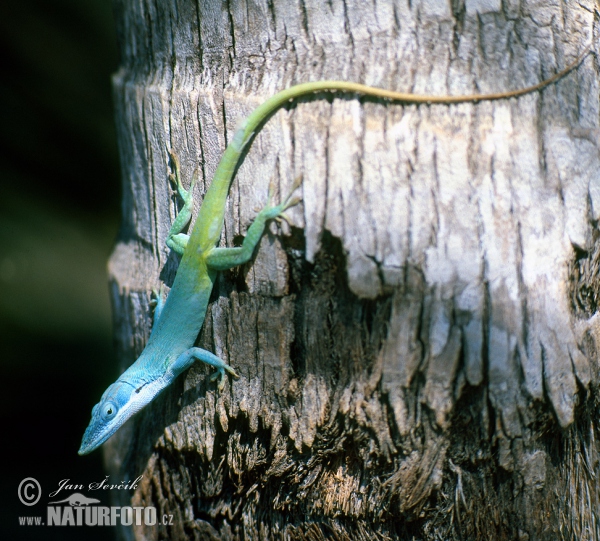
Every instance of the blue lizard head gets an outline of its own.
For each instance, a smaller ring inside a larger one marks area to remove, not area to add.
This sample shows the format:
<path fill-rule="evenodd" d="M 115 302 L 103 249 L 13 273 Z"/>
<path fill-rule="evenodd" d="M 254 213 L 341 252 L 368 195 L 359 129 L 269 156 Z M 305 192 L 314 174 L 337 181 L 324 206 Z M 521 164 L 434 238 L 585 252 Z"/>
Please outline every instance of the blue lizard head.
<path fill-rule="evenodd" d="M 119 379 L 107 388 L 101 398 L 100 402 L 93 407 L 91 420 L 84 434 L 78 454 L 83 455 L 90 453 L 101 445 L 109 438 L 131 417 L 152 400 L 156 393 L 148 388 L 153 387 L 152 382 L 148 385 L 142 384 L 138 389 L 130 383 Z"/>

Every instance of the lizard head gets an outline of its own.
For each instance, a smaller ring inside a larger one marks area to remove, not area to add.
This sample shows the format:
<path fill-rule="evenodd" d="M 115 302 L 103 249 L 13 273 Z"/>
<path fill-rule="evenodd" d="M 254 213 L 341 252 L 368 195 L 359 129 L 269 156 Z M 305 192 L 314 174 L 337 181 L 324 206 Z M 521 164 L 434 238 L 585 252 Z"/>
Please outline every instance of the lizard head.
<path fill-rule="evenodd" d="M 91 420 L 84 434 L 78 454 L 83 455 L 90 453 L 101 445 L 109 438 L 131 417 L 146 405 L 154 397 L 148 393 L 145 384 L 136 389 L 130 382 L 119 380 L 110 385 L 102 396 L 100 402 L 93 407 Z"/>

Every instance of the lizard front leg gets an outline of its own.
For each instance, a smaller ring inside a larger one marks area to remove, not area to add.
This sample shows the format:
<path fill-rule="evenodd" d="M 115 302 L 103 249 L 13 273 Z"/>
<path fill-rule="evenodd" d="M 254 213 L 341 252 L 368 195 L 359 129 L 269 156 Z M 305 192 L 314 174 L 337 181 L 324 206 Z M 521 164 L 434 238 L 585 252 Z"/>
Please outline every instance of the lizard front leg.
<path fill-rule="evenodd" d="M 180 354 L 173 364 L 169 367 L 173 380 L 177 377 L 191 366 L 196 360 L 200 360 L 205 363 L 216 368 L 217 372 L 211 376 L 211 382 L 219 377 L 218 390 L 222 391 L 225 380 L 225 371 L 229 372 L 236 379 L 240 377 L 233 369 L 233 368 L 211 352 L 198 347 L 192 347 Z"/>

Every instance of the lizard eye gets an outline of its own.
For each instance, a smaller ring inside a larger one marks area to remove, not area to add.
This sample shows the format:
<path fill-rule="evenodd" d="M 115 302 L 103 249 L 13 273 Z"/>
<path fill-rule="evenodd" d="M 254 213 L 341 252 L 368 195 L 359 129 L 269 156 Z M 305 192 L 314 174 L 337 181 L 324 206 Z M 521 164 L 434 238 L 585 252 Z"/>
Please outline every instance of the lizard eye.
<path fill-rule="evenodd" d="M 101 410 L 102 417 L 106 420 L 108 420 L 112 418 L 115 414 L 117 410 L 116 406 L 111 402 L 108 402 L 102 406 L 102 412 Z"/>

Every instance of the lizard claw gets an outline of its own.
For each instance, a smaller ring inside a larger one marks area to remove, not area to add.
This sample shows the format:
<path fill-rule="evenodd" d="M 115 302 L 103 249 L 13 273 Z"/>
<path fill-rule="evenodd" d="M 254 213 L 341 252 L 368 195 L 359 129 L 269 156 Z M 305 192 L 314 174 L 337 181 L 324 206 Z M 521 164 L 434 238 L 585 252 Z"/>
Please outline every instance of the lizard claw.
<path fill-rule="evenodd" d="M 219 392 L 222 392 L 223 390 L 226 378 L 225 375 L 225 370 L 231 374 L 235 379 L 239 379 L 240 376 L 228 365 L 217 368 L 217 371 L 210 376 L 210 382 L 220 379 L 217 385 Z"/>
<path fill-rule="evenodd" d="M 274 196 L 275 190 L 275 183 L 273 179 L 271 179 L 269 183 L 267 201 L 267 206 L 270 206 L 272 200 Z"/>
<path fill-rule="evenodd" d="M 285 202 L 284 209 L 285 210 L 294 206 L 298 205 L 302 200 L 301 196 L 297 196 L 290 199 L 289 199 Z"/>
<path fill-rule="evenodd" d="M 286 214 L 282 212 L 275 218 L 275 221 L 280 224 L 284 221 L 291 227 L 293 226 L 293 225 L 290 218 Z"/>
<path fill-rule="evenodd" d="M 172 172 L 169 173 L 168 177 L 170 181 L 174 184 L 178 186 L 180 185 L 179 175 L 180 165 L 179 160 L 177 155 L 174 151 L 167 148 L 167 152 L 171 161 L 172 165 Z"/>
<path fill-rule="evenodd" d="M 303 178 L 301 174 L 293 181 L 292 186 L 290 191 L 284 200 L 278 206 L 282 212 L 287 209 L 298 204 L 302 200 L 300 196 L 292 197 L 294 192 L 301 186 Z M 266 207 L 271 207 L 271 203 L 275 193 L 275 183 L 273 179 L 269 182 L 268 197 Z"/>
<path fill-rule="evenodd" d="M 290 191 L 283 203 L 283 210 L 285 210 L 300 203 L 302 200 L 301 196 L 297 196 L 293 197 L 294 192 L 301 186 L 303 179 L 302 175 L 297 176 L 294 180 Z"/>
<path fill-rule="evenodd" d="M 288 194 L 279 206 L 280 210 L 280 215 L 286 210 L 296 205 L 302 201 L 302 196 L 294 196 L 294 192 L 301 186 L 302 182 L 302 176 L 298 176 L 294 181 L 292 185 L 291 189 Z"/>
<path fill-rule="evenodd" d="M 299 175 L 299 176 L 295 178 L 293 182 L 291 192 L 290 190 L 290 195 L 298 188 L 301 186 L 303 179 L 303 175 Z"/>

